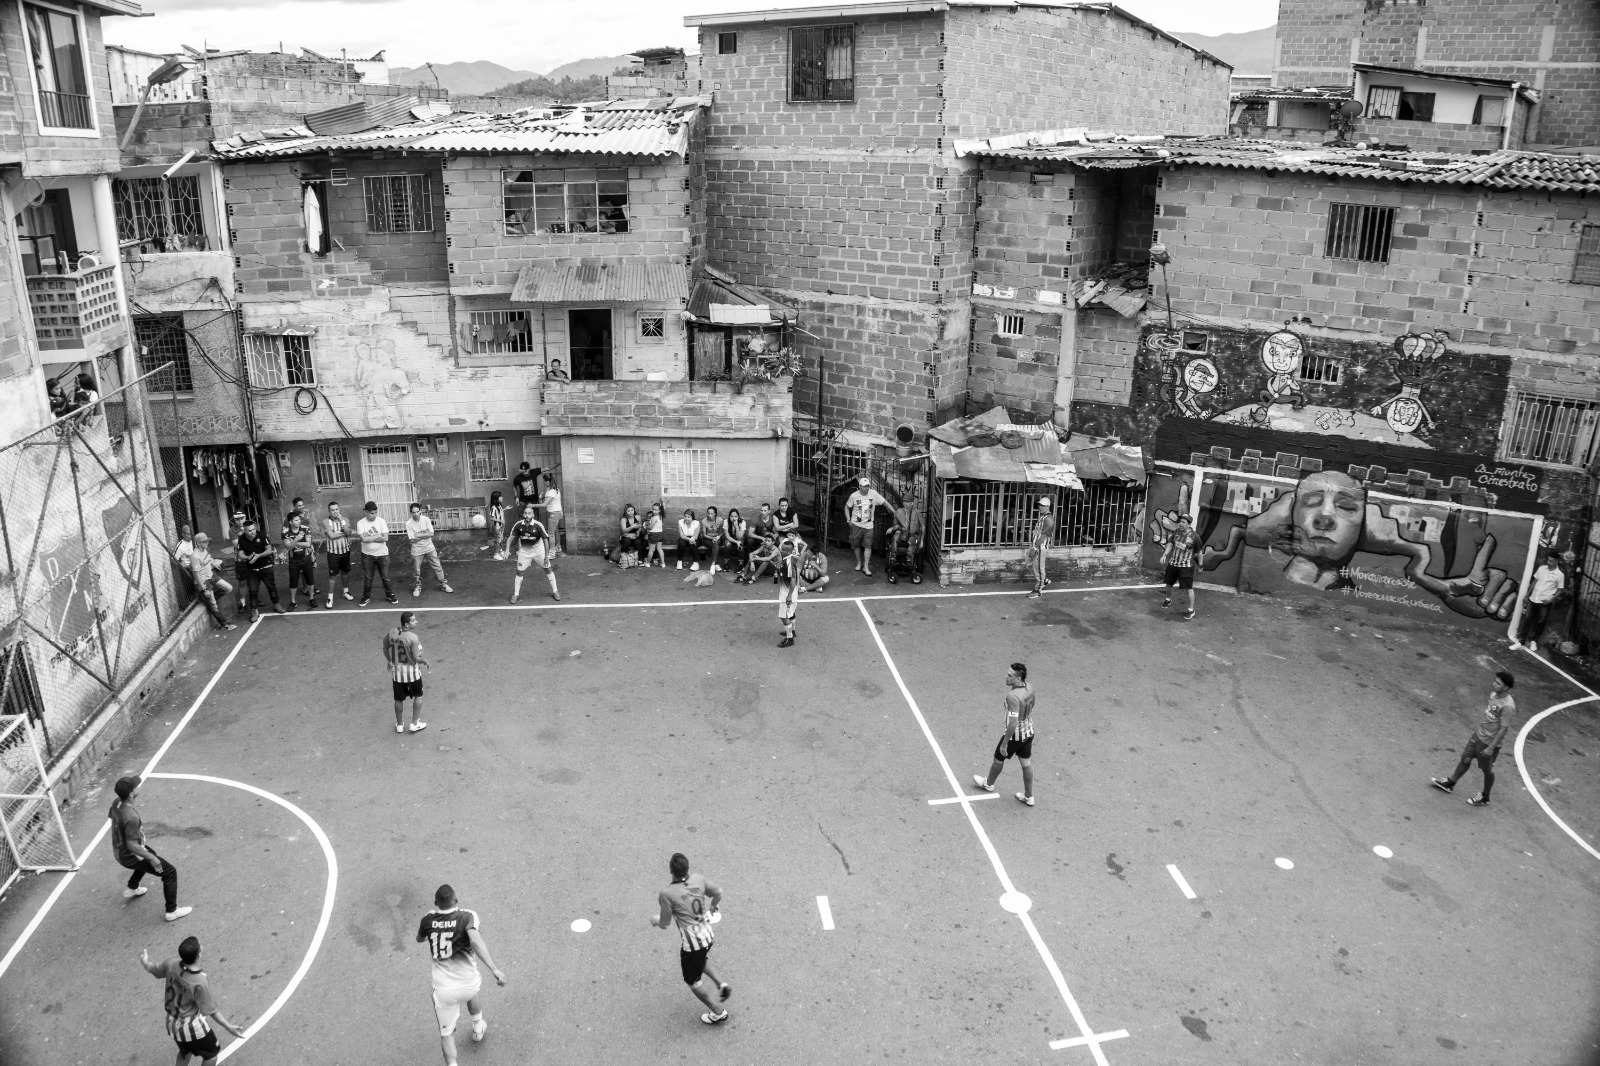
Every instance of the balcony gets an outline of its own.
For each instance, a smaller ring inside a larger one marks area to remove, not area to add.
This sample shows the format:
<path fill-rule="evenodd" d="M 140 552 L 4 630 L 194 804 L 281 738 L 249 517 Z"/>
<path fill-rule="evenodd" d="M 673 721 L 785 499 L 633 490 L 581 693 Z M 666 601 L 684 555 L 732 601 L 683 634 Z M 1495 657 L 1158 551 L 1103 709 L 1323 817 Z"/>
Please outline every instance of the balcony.
<path fill-rule="evenodd" d="M 98 266 L 61 274 L 29 275 L 26 281 L 39 347 L 42 351 L 81 350 L 99 353 L 125 343 L 126 330 L 117 290 L 114 266 Z"/>
<path fill-rule="evenodd" d="M 41 90 L 39 96 L 42 123 L 46 128 L 92 130 L 94 126 L 92 100 L 90 96 Z"/>

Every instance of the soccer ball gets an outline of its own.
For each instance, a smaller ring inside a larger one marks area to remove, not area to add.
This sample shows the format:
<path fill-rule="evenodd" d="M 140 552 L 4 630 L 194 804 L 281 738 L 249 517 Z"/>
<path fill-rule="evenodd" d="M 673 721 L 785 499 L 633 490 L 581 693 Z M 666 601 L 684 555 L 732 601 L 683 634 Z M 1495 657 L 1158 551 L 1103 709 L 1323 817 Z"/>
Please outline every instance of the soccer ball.
<path fill-rule="evenodd" d="M 474 529 L 482 529 L 486 527 L 486 519 L 484 515 L 480 513 L 474 513 L 471 518 L 471 524 Z"/>

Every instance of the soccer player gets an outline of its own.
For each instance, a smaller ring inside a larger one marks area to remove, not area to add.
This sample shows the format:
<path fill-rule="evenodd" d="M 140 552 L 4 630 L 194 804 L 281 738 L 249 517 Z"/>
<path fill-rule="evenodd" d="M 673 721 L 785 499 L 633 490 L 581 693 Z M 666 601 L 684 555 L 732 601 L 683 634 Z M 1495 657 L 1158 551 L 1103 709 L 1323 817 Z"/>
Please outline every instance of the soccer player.
<path fill-rule="evenodd" d="M 219 632 L 233 631 L 237 626 L 229 622 L 221 612 L 217 597 L 226 596 L 233 588 L 218 575 L 216 561 L 209 553 L 209 536 L 203 532 L 194 535 L 187 554 L 187 567 L 197 594 L 203 601 Z"/>
<path fill-rule="evenodd" d="M 339 586 L 345 600 L 354 600 L 349 585 L 352 562 L 352 539 L 356 536 L 348 520 L 342 514 L 340 505 L 336 502 L 329 502 L 327 510 L 327 516 L 323 521 L 329 585 L 325 607 L 332 609 L 335 584 Z"/>
<path fill-rule="evenodd" d="M 437 548 L 433 540 L 435 530 L 432 522 L 420 503 L 413 502 L 409 507 L 410 516 L 404 524 L 410 541 L 414 570 L 413 598 L 420 597 L 422 590 L 422 575 L 424 562 L 429 564 L 442 590 L 446 593 L 454 592 L 446 578 Z"/>
<path fill-rule="evenodd" d="M 1055 526 L 1052 500 L 1048 497 L 1041 497 L 1038 502 L 1039 511 L 1028 552 L 1028 556 L 1032 564 L 1035 582 L 1027 598 L 1039 598 L 1045 588 L 1049 583 L 1046 573 L 1047 552 L 1053 541 Z"/>
<path fill-rule="evenodd" d="M 785 537 L 779 545 L 775 566 L 775 572 L 779 588 L 779 613 L 782 635 L 778 648 L 792 647 L 795 642 L 795 623 L 800 591 L 800 553 L 804 550 L 803 544 L 797 548 L 796 537 Z"/>
<path fill-rule="evenodd" d="M 315 585 L 315 556 L 308 522 L 302 510 L 294 510 L 287 518 L 282 531 L 282 539 L 287 551 L 287 574 L 290 593 L 288 611 L 296 610 L 298 590 L 303 586 L 307 591 L 308 610 L 317 607 L 318 590 Z"/>
<path fill-rule="evenodd" d="M 846 499 L 845 507 L 849 531 L 849 542 L 856 557 L 856 570 L 864 573 L 868 577 L 872 576 L 870 564 L 876 509 L 879 505 L 888 508 L 888 501 L 871 486 L 870 478 L 863 474 L 858 479 L 858 489 Z"/>
<path fill-rule="evenodd" d="M 1018 758 L 1024 781 L 1024 791 L 1014 794 L 1017 800 L 1031 807 L 1035 805 L 1033 790 L 1034 775 L 1031 766 L 1031 756 L 1034 728 L 1032 717 L 1035 704 L 1035 694 L 1027 682 L 1027 667 L 1019 662 L 1010 664 L 1010 670 L 1006 676 L 1007 691 L 1004 702 L 1006 717 L 1005 730 L 994 752 L 992 764 L 987 776 L 974 775 L 975 784 L 986 792 L 993 792 L 1006 760 L 1014 755 Z"/>
<path fill-rule="evenodd" d="M 165 921 L 176 921 L 192 912 L 192 906 L 179 907 L 177 903 L 178 876 L 175 866 L 147 845 L 142 828 L 142 819 L 134 805 L 142 784 L 142 777 L 130 774 L 118 780 L 113 787 L 117 798 L 110 807 L 111 839 L 114 855 L 119 864 L 132 871 L 122 896 L 129 900 L 145 895 L 148 890 L 139 883 L 147 873 L 158 876 L 162 883 L 165 905 Z"/>
<path fill-rule="evenodd" d="M 1483 776 L 1483 789 L 1477 796 L 1469 798 L 1467 802 L 1474 806 L 1488 806 L 1495 777 L 1492 766 L 1500 753 L 1501 745 L 1509 729 L 1509 717 L 1515 710 L 1515 702 L 1510 693 L 1515 684 L 1513 675 L 1506 671 L 1498 671 L 1495 676 L 1489 699 L 1485 707 L 1483 719 L 1468 739 L 1457 766 L 1447 779 L 1431 778 L 1431 785 L 1444 792 L 1452 793 L 1456 784 L 1475 760 Z"/>
<path fill-rule="evenodd" d="M 198 938 L 190 935 L 179 944 L 178 958 L 158 963 L 151 963 L 147 949 L 141 950 L 139 961 L 149 974 L 165 981 L 166 1029 L 178 1046 L 176 1066 L 186 1066 L 194 1056 L 200 1058 L 204 1066 L 213 1066 L 221 1050 L 216 1035 L 211 1026 L 212 1021 L 237 1039 L 243 1039 L 244 1033 L 221 1014 L 209 987 L 207 975 L 197 966 L 201 951 Z"/>
<path fill-rule="evenodd" d="M 544 525 L 535 516 L 535 506 L 530 504 L 523 508 L 523 517 L 514 523 L 507 537 L 505 551 L 509 553 L 511 544 L 515 541 L 517 547 L 516 568 L 510 601 L 513 605 L 518 602 L 524 572 L 536 561 L 544 571 L 554 600 L 561 601 L 548 545 L 549 535 Z"/>
<path fill-rule="evenodd" d="M 1201 547 L 1201 539 L 1193 529 L 1191 516 L 1185 513 L 1178 516 L 1177 525 L 1162 556 L 1165 567 L 1163 580 L 1164 588 L 1163 611 L 1170 606 L 1172 587 L 1176 585 L 1187 592 L 1188 608 L 1183 617 L 1189 619 L 1195 618 L 1195 596 L 1193 585 L 1196 569 L 1197 554 Z"/>
<path fill-rule="evenodd" d="M 370 600 L 373 575 L 377 575 L 381 580 L 387 600 L 391 603 L 397 603 L 399 599 L 393 594 L 388 575 L 389 551 L 387 543 L 389 530 L 386 520 L 381 517 L 377 503 L 373 501 L 367 501 L 364 506 L 365 516 L 356 523 L 356 532 L 361 546 L 363 570 L 363 594 L 358 606 L 366 606 Z"/>
<path fill-rule="evenodd" d="M 431 960 L 432 996 L 438 1022 L 444 1060 L 447 1066 L 456 1066 L 458 1060 L 454 1034 L 462 1004 L 466 1004 L 472 1026 L 471 1035 L 474 1042 L 482 1041 L 487 1029 L 487 1023 L 477 999 L 482 986 L 477 960 L 481 958 L 501 988 L 506 984 L 505 974 L 495 965 L 479 929 L 477 912 L 458 906 L 455 890 L 445 883 L 435 891 L 435 909 L 422 917 L 416 941 L 427 944 Z"/>
<path fill-rule="evenodd" d="M 267 535 L 259 529 L 254 519 L 246 518 L 242 530 L 237 539 L 238 569 L 248 588 L 250 603 L 250 622 L 259 620 L 260 589 L 264 587 L 276 613 L 286 613 L 280 602 L 273 572 L 275 552 Z"/>
<path fill-rule="evenodd" d="M 652 927 L 667 929 L 676 920 L 680 934 L 680 960 L 682 976 L 691 991 L 709 1010 L 701 1015 L 702 1023 L 714 1025 L 727 1020 L 728 1012 L 725 1008 L 719 1009 L 701 982 L 707 977 L 719 991 L 718 1002 L 726 1002 L 733 992 L 731 986 L 721 981 L 709 967 L 708 955 L 714 941 L 713 918 L 718 912 L 722 896 L 720 888 L 708 882 L 703 875 L 690 873 L 688 859 L 680 852 L 670 857 L 669 865 L 672 881 L 659 895 L 659 913 L 648 918 Z"/>
<path fill-rule="evenodd" d="M 396 733 L 405 732 L 403 721 L 405 699 L 412 699 L 412 720 L 409 731 L 415 733 L 427 728 L 427 723 L 421 720 L 421 706 L 424 693 L 422 675 L 424 668 L 432 669 L 423 655 L 420 639 L 415 632 L 418 624 L 415 612 L 406 611 L 401 613 L 399 627 L 387 632 L 382 643 L 384 656 L 391 669 Z"/>

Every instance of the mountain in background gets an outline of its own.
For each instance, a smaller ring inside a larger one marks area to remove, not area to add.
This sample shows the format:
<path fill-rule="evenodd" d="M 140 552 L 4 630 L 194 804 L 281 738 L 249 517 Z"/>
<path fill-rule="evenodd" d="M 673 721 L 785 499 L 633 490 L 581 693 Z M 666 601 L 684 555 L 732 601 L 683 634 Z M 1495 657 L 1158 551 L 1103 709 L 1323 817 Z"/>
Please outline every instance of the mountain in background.
<path fill-rule="evenodd" d="M 1211 36 L 1192 33 L 1177 33 L 1173 35 L 1188 43 L 1209 52 L 1233 66 L 1235 74 L 1271 75 L 1273 68 L 1273 55 L 1276 25 L 1257 30 Z"/>
<path fill-rule="evenodd" d="M 615 73 L 618 68 L 625 68 L 635 65 L 635 61 L 626 56 L 613 56 L 582 59 L 565 64 L 547 72 L 544 76 L 555 83 L 565 78 L 578 80 L 590 77 L 603 77 Z"/>
<path fill-rule="evenodd" d="M 426 66 L 410 68 L 390 67 L 389 76 L 393 84 L 434 86 L 436 72 L 439 86 L 455 94 L 474 95 L 486 95 L 507 84 L 538 77 L 537 72 L 513 69 L 488 61 L 434 63 L 432 74 Z"/>

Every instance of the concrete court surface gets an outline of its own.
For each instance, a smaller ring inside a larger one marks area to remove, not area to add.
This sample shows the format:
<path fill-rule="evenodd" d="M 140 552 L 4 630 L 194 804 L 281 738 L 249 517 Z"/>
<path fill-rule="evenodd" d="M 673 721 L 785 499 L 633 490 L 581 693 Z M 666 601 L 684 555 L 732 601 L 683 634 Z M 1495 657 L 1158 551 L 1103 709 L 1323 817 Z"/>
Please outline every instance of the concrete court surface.
<path fill-rule="evenodd" d="M 923 593 L 863 602 L 958 782 L 985 770 L 998 732 L 1006 663 L 1027 661 L 1038 693 L 1037 808 L 1018 805 L 1019 771 L 1008 765 L 997 798 L 969 803 L 1084 1019 L 1107 1063 L 1582 1064 L 1600 1061 L 1600 864 L 1557 827 L 1524 788 L 1508 743 L 1491 807 L 1471 809 L 1477 770 L 1449 797 L 1426 784 L 1450 769 L 1500 664 L 1518 673 L 1516 732 L 1536 711 L 1586 694 L 1548 669 L 1495 643 L 1345 608 L 1201 593 L 1201 617 L 1184 623 L 1148 590 L 937 596 L 937 585 L 890 587 L 844 572 L 827 595 L 801 603 L 799 646 L 780 653 L 770 586 L 691 588 L 675 572 L 622 574 L 583 559 L 564 567 L 562 610 L 529 578 L 522 609 L 427 612 L 420 635 L 432 664 L 425 733 L 395 736 L 378 641 L 397 611 L 385 605 L 274 619 L 198 645 L 191 668 L 68 818 L 80 847 L 98 832 L 116 775 L 144 766 L 241 638 L 240 651 L 156 769 L 244 782 L 296 804 L 325 831 L 337 856 L 339 882 L 325 939 L 293 996 L 231 1059 L 236 1063 L 438 1063 L 418 921 L 442 880 L 476 910 L 508 988 L 486 981 L 487 1041 L 460 1039 L 462 1063 L 1097 1062 L 1020 916 L 1001 908 L 999 875 L 960 805 L 938 760 L 851 596 Z M 311 829 L 278 803 L 227 784 L 153 778 L 140 803 L 153 845 L 178 864 L 190 918 L 163 924 L 158 888 L 130 905 L 103 840 L 0 980 L 0 1064 L 170 1063 L 159 984 L 137 967 L 139 947 L 170 958 L 183 935 L 198 935 L 222 1010 L 237 1022 L 260 1018 L 304 960 L 327 890 L 327 863 Z M 676 849 L 727 891 L 713 965 L 735 988 L 730 1022 L 708 1030 L 676 972 L 676 936 L 645 925 Z M 1592 845 L 1600 842 L 1597 711 L 1583 704 L 1545 719 L 1526 741 L 1529 768 L 1551 808 Z M 454 566 L 457 594 L 401 604 L 458 608 L 504 602 L 505 567 Z M 61 876 L 28 878 L 0 906 L 0 950 L 12 944 Z M 824 930 L 816 897 L 826 895 L 836 928 Z M 1166 865 L 1174 864 L 1198 898 L 1187 900 Z"/>

